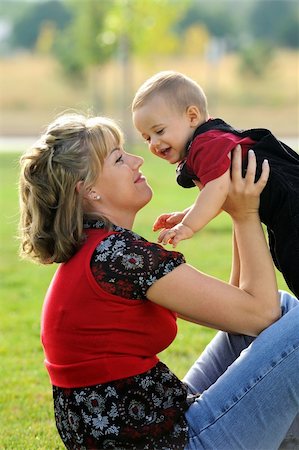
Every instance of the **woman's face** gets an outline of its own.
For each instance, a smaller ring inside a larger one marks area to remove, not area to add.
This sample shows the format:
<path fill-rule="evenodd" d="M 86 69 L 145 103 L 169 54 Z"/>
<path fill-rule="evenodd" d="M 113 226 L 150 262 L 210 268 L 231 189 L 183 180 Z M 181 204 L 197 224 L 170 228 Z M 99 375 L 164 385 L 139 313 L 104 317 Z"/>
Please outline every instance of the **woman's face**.
<path fill-rule="evenodd" d="M 115 146 L 108 155 L 104 162 L 103 168 L 93 188 L 96 193 L 101 196 L 97 203 L 97 207 L 101 213 L 115 224 L 128 228 L 132 226 L 136 213 L 152 199 L 152 191 L 140 169 L 144 161 L 141 157 L 128 153 L 120 146 Z"/>

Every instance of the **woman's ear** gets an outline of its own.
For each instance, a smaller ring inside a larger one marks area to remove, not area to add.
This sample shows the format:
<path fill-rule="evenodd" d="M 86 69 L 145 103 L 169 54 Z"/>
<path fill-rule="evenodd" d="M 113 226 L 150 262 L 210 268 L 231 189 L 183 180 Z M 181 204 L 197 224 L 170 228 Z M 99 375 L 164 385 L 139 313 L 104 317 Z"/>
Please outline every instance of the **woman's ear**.
<path fill-rule="evenodd" d="M 193 105 L 192 105 L 187 108 L 186 113 L 191 127 L 194 128 L 195 128 L 202 124 L 204 121 L 200 112 L 197 106 Z"/>
<path fill-rule="evenodd" d="M 96 193 L 97 192 L 91 189 L 93 188 L 86 188 L 83 181 L 79 181 L 76 185 L 76 190 L 81 196 L 82 194 L 83 199 L 88 200 L 100 200 L 101 198 L 101 196 Z"/>
<path fill-rule="evenodd" d="M 80 195 L 81 195 L 83 199 L 88 200 L 92 199 L 91 198 L 91 189 L 87 189 L 84 185 L 84 182 L 85 181 L 81 180 L 77 182 L 76 187 L 76 192 Z"/>
<path fill-rule="evenodd" d="M 82 193 L 84 198 L 85 198 L 84 193 L 87 192 L 85 187 L 84 189 L 84 181 L 81 180 L 77 182 L 76 187 L 75 189 L 77 193 L 82 195 Z"/>

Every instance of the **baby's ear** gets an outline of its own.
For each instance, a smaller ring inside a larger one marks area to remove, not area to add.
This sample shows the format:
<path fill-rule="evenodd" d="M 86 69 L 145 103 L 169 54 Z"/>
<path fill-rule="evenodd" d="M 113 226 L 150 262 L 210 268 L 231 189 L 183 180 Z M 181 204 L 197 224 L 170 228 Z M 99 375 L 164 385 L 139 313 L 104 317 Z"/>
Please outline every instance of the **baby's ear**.
<path fill-rule="evenodd" d="M 197 106 L 193 105 L 192 105 L 188 107 L 186 113 L 190 123 L 190 126 L 194 128 L 198 127 L 199 125 L 203 123 L 203 119 L 199 110 Z"/>

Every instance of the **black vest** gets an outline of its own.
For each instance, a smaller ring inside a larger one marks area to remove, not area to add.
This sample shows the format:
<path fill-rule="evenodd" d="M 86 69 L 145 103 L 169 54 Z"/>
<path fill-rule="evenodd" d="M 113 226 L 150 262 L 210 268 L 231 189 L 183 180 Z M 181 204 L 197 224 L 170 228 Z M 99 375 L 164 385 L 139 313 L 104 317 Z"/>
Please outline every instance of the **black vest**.
<path fill-rule="evenodd" d="M 211 130 L 219 130 L 231 133 L 242 138 L 249 137 L 257 142 L 252 147 L 256 155 L 257 165 L 256 179 L 258 179 L 261 173 L 262 164 L 265 158 L 269 160 L 270 168 L 270 174 L 268 182 L 261 195 L 260 204 L 260 213 L 261 221 L 271 228 L 276 224 L 279 215 L 280 226 L 284 226 L 280 222 L 286 220 L 289 213 L 288 205 L 291 201 L 292 209 L 292 214 L 299 214 L 299 155 L 284 143 L 278 140 L 269 130 L 260 128 L 241 131 L 236 130 L 221 119 L 214 119 L 206 122 L 196 129 L 191 142 L 187 144 L 189 148 L 196 136 Z M 184 187 L 194 187 L 193 178 L 195 177 L 188 173 L 185 162 L 179 164 L 177 171 L 177 180 L 178 184 Z M 245 174 L 248 160 L 247 157 L 243 160 L 243 175 Z"/>

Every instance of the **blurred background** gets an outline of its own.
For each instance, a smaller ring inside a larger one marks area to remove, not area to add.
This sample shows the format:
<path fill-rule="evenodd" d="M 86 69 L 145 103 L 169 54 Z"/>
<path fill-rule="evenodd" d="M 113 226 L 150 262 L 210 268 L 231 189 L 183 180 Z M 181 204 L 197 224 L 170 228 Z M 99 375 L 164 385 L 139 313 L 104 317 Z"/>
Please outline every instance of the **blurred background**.
<path fill-rule="evenodd" d="M 264 127 L 271 129 L 279 138 L 287 140 L 293 147 L 298 148 L 299 108 L 299 51 L 299 2 L 295 0 L 33 0 L 0 0 L 0 146 L 15 150 L 32 142 L 56 115 L 69 109 L 114 117 L 125 130 L 129 143 L 139 142 L 131 124 L 130 104 L 135 91 L 144 80 L 157 71 L 172 69 L 184 72 L 201 84 L 208 97 L 210 113 L 213 117 L 219 116 L 239 128 Z"/>

